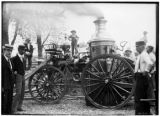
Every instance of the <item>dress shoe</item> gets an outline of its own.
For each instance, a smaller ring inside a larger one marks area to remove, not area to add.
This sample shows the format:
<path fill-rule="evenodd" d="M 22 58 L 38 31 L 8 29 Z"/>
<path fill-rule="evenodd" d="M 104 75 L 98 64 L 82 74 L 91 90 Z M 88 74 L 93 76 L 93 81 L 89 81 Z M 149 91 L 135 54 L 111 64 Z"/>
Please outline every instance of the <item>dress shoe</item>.
<path fill-rule="evenodd" d="M 21 108 L 18 108 L 17 111 L 26 111 Z"/>

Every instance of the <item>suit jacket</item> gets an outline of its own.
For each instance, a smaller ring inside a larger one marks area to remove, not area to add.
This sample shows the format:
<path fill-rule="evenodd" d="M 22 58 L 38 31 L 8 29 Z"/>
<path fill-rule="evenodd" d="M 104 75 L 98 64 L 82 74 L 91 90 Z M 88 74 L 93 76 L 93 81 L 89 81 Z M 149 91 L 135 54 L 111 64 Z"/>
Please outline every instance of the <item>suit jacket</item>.
<path fill-rule="evenodd" d="M 13 72 L 11 68 L 9 63 L 4 56 L 3 54 L 2 57 L 2 88 L 5 89 L 13 89 L 14 81 L 14 77 Z M 12 65 L 12 62 L 11 63 Z"/>
<path fill-rule="evenodd" d="M 25 75 L 25 61 L 22 62 L 19 56 L 17 54 L 16 56 L 12 58 L 13 68 L 14 73 L 16 70 L 17 72 L 17 73 L 23 76 Z"/>
<path fill-rule="evenodd" d="M 32 54 L 28 56 L 32 57 L 33 51 L 33 47 L 30 43 L 30 49 L 28 48 L 28 44 L 24 44 L 25 48 L 26 53 L 27 52 L 30 52 Z"/>

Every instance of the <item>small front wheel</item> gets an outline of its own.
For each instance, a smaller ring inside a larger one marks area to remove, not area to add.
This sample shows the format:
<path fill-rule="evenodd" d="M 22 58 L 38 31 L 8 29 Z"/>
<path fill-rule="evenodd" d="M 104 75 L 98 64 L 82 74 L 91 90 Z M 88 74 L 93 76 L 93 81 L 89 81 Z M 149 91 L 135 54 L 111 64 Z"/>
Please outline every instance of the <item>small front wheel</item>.
<path fill-rule="evenodd" d="M 56 103 L 60 100 L 61 100 L 64 95 L 65 95 L 66 91 L 66 79 L 63 73 L 57 68 L 53 66 L 46 65 L 42 67 L 31 76 L 33 77 L 30 77 L 28 87 L 29 87 L 29 91 L 32 97 L 32 98 L 41 103 Z"/>

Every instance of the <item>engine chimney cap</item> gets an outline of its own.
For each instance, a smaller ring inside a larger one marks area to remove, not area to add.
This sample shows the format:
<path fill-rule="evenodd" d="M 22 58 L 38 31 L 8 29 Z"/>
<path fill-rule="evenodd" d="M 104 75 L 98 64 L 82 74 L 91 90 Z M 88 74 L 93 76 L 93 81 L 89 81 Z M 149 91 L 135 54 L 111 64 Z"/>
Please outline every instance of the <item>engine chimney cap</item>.
<path fill-rule="evenodd" d="M 98 19 L 93 22 L 96 23 L 106 23 L 107 21 L 107 19 L 106 21 L 104 17 L 98 17 Z"/>
<path fill-rule="evenodd" d="M 71 33 L 75 32 L 76 34 L 76 30 L 72 30 Z"/>
<path fill-rule="evenodd" d="M 103 15 L 102 17 L 98 17 L 98 20 L 104 19 Z"/>

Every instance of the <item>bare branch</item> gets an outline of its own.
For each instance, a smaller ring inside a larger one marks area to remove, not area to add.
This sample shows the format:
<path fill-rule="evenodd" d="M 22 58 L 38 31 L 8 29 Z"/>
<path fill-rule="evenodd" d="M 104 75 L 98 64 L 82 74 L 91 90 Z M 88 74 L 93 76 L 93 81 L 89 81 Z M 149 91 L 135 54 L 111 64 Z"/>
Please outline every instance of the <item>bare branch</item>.
<path fill-rule="evenodd" d="M 44 44 L 47 40 L 50 34 L 51 30 L 51 28 L 47 35 L 42 44 L 43 47 Z"/>

